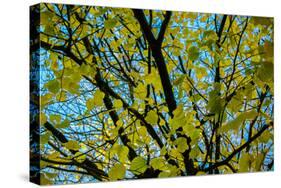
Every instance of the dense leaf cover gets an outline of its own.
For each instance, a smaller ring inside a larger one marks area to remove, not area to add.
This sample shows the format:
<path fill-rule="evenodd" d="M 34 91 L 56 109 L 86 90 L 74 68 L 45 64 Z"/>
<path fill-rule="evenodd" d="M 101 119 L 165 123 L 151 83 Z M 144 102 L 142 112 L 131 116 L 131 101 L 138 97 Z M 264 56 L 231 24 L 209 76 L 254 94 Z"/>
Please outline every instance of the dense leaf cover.
<path fill-rule="evenodd" d="M 41 107 L 30 117 L 37 123 L 40 136 L 40 170 L 33 176 L 40 175 L 40 184 L 58 184 L 161 177 L 264 171 L 273 170 L 273 104 L 273 19 L 259 17 L 163 11 L 49 4 L 41 4 L 31 9 L 41 14 L 36 30 L 40 33 L 38 50 L 31 44 L 32 56 L 41 56 L 30 68 L 40 81 L 37 85 L 39 92 L 31 94 L 32 107 Z"/>

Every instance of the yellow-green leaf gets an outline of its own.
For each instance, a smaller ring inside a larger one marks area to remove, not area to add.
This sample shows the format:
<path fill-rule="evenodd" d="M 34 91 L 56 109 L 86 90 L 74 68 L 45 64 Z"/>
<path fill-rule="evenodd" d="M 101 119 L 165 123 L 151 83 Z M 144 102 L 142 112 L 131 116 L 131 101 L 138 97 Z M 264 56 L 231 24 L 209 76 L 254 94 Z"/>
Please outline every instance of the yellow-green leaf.
<path fill-rule="evenodd" d="M 156 169 L 163 170 L 166 168 L 165 160 L 161 157 L 157 158 L 152 159 L 150 163 L 153 169 L 158 170 Z"/>
<path fill-rule="evenodd" d="M 121 145 L 117 144 L 113 144 L 115 145 L 111 148 L 110 152 L 111 150 L 111 153 L 112 157 L 115 153 L 118 157 L 120 162 L 126 162 L 126 161 L 128 157 L 129 150 L 128 147 Z"/>
<path fill-rule="evenodd" d="M 104 22 L 104 26 L 106 29 L 110 29 L 114 28 L 117 23 L 117 20 L 115 19 L 109 19 Z"/>
<path fill-rule="evenodd" d="M 245 112 L 240 114 L 233 120 L 227 123 L 221 127 L 220 132 L 226 132 L 230 130 L 238 130 L 240 126 L 243 122 L 243 121 L 248 120 L 254 119 L 258 114 L 256 111 L 252 110 L 252 111 Z"/>
<path fill-rule="evenodd" d="M 198 59 L 199 55 L 199 51 L 198 47 L 194 46 L 191 46 L 188 50 L 188 56 L 189 60 L 193 61 Z"/>
<path fill-rule="evenodd" d="M 94 95 L 94 97 L 88 100 L 87 99 L 86 106 L 88 110 L 92 110 L 94 107 L 101 106 L 103 103 L 103 99 L 105 95 L 102 91 L 98 90 L 97 90 Z"/>
<path fill-rule="evenodd" d="M 115 100 L 113 105 L 115 108 L 119 108 L 123 107 L 123 103 L 122 100 L 118 99 L 116 100 Z"/>
<path fill-rule="evenodd" d="M 108 175 L 111 181 L 112 180 L 120 180 L 124 178 L 125 177 L 126 169 L 124 165 L 122 164 L 115 164 L 109 171 Z"/>
<path fill-rule="evenodd" d="M 242 153 L 242 155 L 239 161 L 239 172 L 247 172 L 249 171 L 250 159 L 250 155 L 247 153 Z"/>
<path fill-rule="evenodd" d="M 146 171 L 147 168 L 146 161 L 145 159 L 139 156 L 135 158 L 134 158 L 131 164 L 130 169 L 134 174 L 140 174 Z"/>
<path fill-rule="evenodd" d="M 86 155 L 86 154 L 80 152 L 78 152 L 76 153 L 75 154 L 74 158 L 77 162 L 81 163 L 85 161 L 87 156 Z"/>
<path fill-rule="evenodd" d="M 134 92 L 137 98 L 144 100 L 146 97 L 146 89 L 145 85 L 141 84 L 137 84 L 139 85 L 134 89 Z"/>
<path fill-rule="evenodd" d="M 64 144 L 64 145 L 67 149 L 77 151 L 80 149 L 80 146 L 78 142 L 74 140 L 71 140 Z"/>
<path fill-rule="evenodd" d="M 66 128 L 70 125 L 70 121 L 66 119 L 64 121 L 57 125 L 57 128 Z"/>
<path fill-rule="evenodd" d="M 188 149 L 189 148 L 187 142 L 186 138 L 182 137 L 178 138 L 174 141 L 174 143 L 177 147 L 178 151 L 182 153 Z"/>
<path fill-rule="evenodd" d="M 51 114 L 50 117 L 50 121 L 55 124 L 59 124 L 61 120 L 61 116 L 56 114 Z"/>
<path fill-rule="evenodd" d="M 52 80 L 46 83 L 45 86 L 49 91 L 55 94 L 59 91 L 60 87 L 60 83 L 55 79 L 53 80 Z"/>
<path fill-rule="evenodd" d="M 86 64 L 82 64 L 80 67 L 80 72 L 82 75 L 86 75 L 90 74 L 94 75 L 94 70 L 91 66 Z"/>
<path fill-rule="evenodd" d="M 158 117 L 157 113 L 153 110 L 152 110 L 148 112 L 146 118 L 145 119 L 148 123 L 153 124 L 157 124 L 158 118 Z"/>
<path fill-rule="evenodd" d="M 47 122 L 47 118 L 45 114 L 44 114 L 42 111 L 39 115 L 40 124 L 43 125 Z"/>

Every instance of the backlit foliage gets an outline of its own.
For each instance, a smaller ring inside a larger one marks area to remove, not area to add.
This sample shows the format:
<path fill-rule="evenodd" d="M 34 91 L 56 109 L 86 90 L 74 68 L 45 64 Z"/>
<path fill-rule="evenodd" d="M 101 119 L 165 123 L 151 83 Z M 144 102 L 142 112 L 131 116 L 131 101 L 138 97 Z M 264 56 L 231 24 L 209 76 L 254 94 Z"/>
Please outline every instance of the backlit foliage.
<path fill-rule="evenodd" d="M 40 136 L 40 143 L 33 143 L 31 158 L 40 159 L 40 165 L 31 169 L 33 177 L 40 177 L 40 184 L 60 184 L 145 178 L 245 172 L 268 171 L 273 170 L 273 98 L 273 19 L 259 17 L 162 11 L 49 4 L 41 4 L 30 9 L 35 14 L 40 14 L 40 19 L 34 19 L 34 24 L 39 34 L 35 41 L 31 37 L 31 82 L 38 92 L 31 93 L 32 127 Z"/>

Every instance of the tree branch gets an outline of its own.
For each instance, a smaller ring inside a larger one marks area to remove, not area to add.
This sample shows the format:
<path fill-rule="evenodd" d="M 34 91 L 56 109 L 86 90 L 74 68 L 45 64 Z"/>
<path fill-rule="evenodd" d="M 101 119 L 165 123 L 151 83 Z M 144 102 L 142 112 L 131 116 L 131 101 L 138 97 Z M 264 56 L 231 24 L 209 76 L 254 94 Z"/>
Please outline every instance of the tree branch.
<path fill-rule="evenodd" d="M 134 14 L 139 23 L 144 35 L 148 42 L 152 52 L 152 55 L 157 65 L 158 70 L 160 77 L 165 97 L 166 102 L 169 110 L 169 113 L 171 117 L 173 116 L 172 112 L 176 109 L 177 105 L 175 99 L 172 87 L 170 80 L 169 75 L 161 49 L 161 43 L 158 42 L 158 40 L 155 40 L 149 25 L 146 20 L 145 16 L 142 10 L 134 9 L 133 10 Z M 167 25 L 171 15 L 167 13 L 166 20 L 166 22 L 164 19 L 163 25 L 164 23 L 160 36 L 160 41 L 164 39 L 161 39 L 162 35 L 164 36 L 164 29 L 166 30 Z"/>
<path fill-rule="evenodd" d="M 137 9 L 133 9 L 133 12 L 135 17 L 138 21 L 140 25 L 144 35 L 148 42 L 152 44 L 156 45 L 156 40 L 152 32 L 151 31 L 149 24 L 148 24 L 144 14 L 143 11 L 144 10 Z"/>
<path fill-rule="evenodd" d="M 218 162 L 213 165 L 212 165 L 207 168 L 203 169 L 203 171 L 204 171 L 208 172 L 206 171 L 212 170 L 224 165 L 228 165 L 227 164 L 233 157 L 244 149 L 254 141 L 266 130 L 270 127 L 273 126 L 273 122 L 270 122 L 270 124 L 267 124 L 262 127 L 257 133 L 246 142 L 242 145 L 236 149 L 226 158 L 222 161 Z"/>
<path fill-rule="evenodd" d="M 165 17 L 164 20 L 161 25 L 160 31 L 158 35 L 157 42 L 158 43 L 161 45 L 164 39 L 165 32 L 169 23 L 172 13 L 171 11 L 166 11 Z"/>
<path fill-rule="evenodd" d="M 83 168 L 89 172 L 92 176 L 101 181 L 105 178 L 109 177 L 108 176 L 105 172 L 99 169 L 98 169 L 97 165 L 93 162 L 86 158 L 86 160 L 80 164 L 79 163 L 79 167 Z M 68 142 L 68 139 L 57 129 L 51 124 L 48 122 L 47 121 L 44 125 L 46 129 L 50 131 L 60 142 L 64 143 Z M 71 150 L 70 150 L 70 151 L 74 156 L 77 151 Z"/>

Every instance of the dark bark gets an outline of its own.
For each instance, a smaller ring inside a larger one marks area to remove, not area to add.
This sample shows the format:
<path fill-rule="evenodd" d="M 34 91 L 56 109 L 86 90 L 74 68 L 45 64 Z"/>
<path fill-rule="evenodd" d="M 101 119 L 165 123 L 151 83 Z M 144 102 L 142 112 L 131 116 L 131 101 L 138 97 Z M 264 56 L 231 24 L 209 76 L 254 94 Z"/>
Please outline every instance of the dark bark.
<path fill-rule="evenodd" d="M 152 55 L 156 63 L 160 77 L 162 86 L 164 92 L 165 98 L 169 111 L 170 116 L 173 117 L 173 112 L 177 107 L 176 101 L 174 95 L 168 71 L 166 66 L 164 57 L 162 53 L 161 46 L 164 39 L 165 32 L 167 28 L 169 21 L 171 17 L 171 12 L 167 11 L 165 15 L 164 21 L 162 22 L 158 37 L 156 40 L 154 36 L 142 10 L 133 9 L 134 15 L 135 17 L 138 21 L 142 30 L 143 34 L 148 42 L 149 44 L 149 48 L 151 49 Z M 189 175 L 195 175 L 197 170 L 194 167 L 193 161 L 189 157 L 190 150 L 188 150 L 183 153 L 186 172 Z M 182 137 L 186 138 L 188 146 L 190 144 L 191 140 L 187 135 L 181 134 L 182 128 L 177 129 L 177 137 Z"/>
<path fill-rule="evenodd" d="M 84 162 L 80 163 L 76 163 L 74 164 L 82 168 L 83 168 L 95 178 L 98 180 L 102 181 L 102 180 L 107 178 L 108 176 L 105 172 L 99 169 L 98 169 L 97 165 L 93 162 L 86 158 L 86 159 Z M 64 143 L 68 142 L 68 140 L 64 135 L 63 133 L 62 133 L 51 124 L 48 122 L 47 121 L 44 125 L 46 129 L 50 131 L 54 136 L 56 138 L 62 143 Z M 71 150 L 70 150 L 70 151 L 74 156 L 77 151 Z"/>
<path fill-rule="evenodd" d="M 169 21 L 171 17 L 171 12 L 167 11 L 165 18 L 161 26 L 161 29 L 159 33 L 159 38 L 157 39 L 156 40 L 152 32 L 148 23 L 142 10 L 134 9 L 133 10 L 134 14 L 140 25 L 144 35 L 149 44 L 149 46 L 152 52 L 152 55 L 157 65 L 158 70 L 160 77 L 165 97 L 166 102 L 169 110 L 169 115 L 173 116 L 172 112 L 176 109 L 177 105 L 175 99 L 172 86 L 171 84 L 169 75 L 161 49 L 161 45 L 163 41 L 165 32 Z"/>
<path fill-rule="evenodd" d="M 201 170 L 207 172 L 209 171 L 217 168 L 224 165 L 228 165 L 227 164 L 230 160 L 244 149 L 247 147 L 254 141 L 259 137 L 261 136 L 263 132 L 267 130 L 269 128 L 273 126 L 273 122 L 268 123 L 270 124 L 265 124 L 259 131 L 246 142 L 236 149 L 227 157 L 222 161 L 217 162 L 214 164 L 204 169 Z"/>

